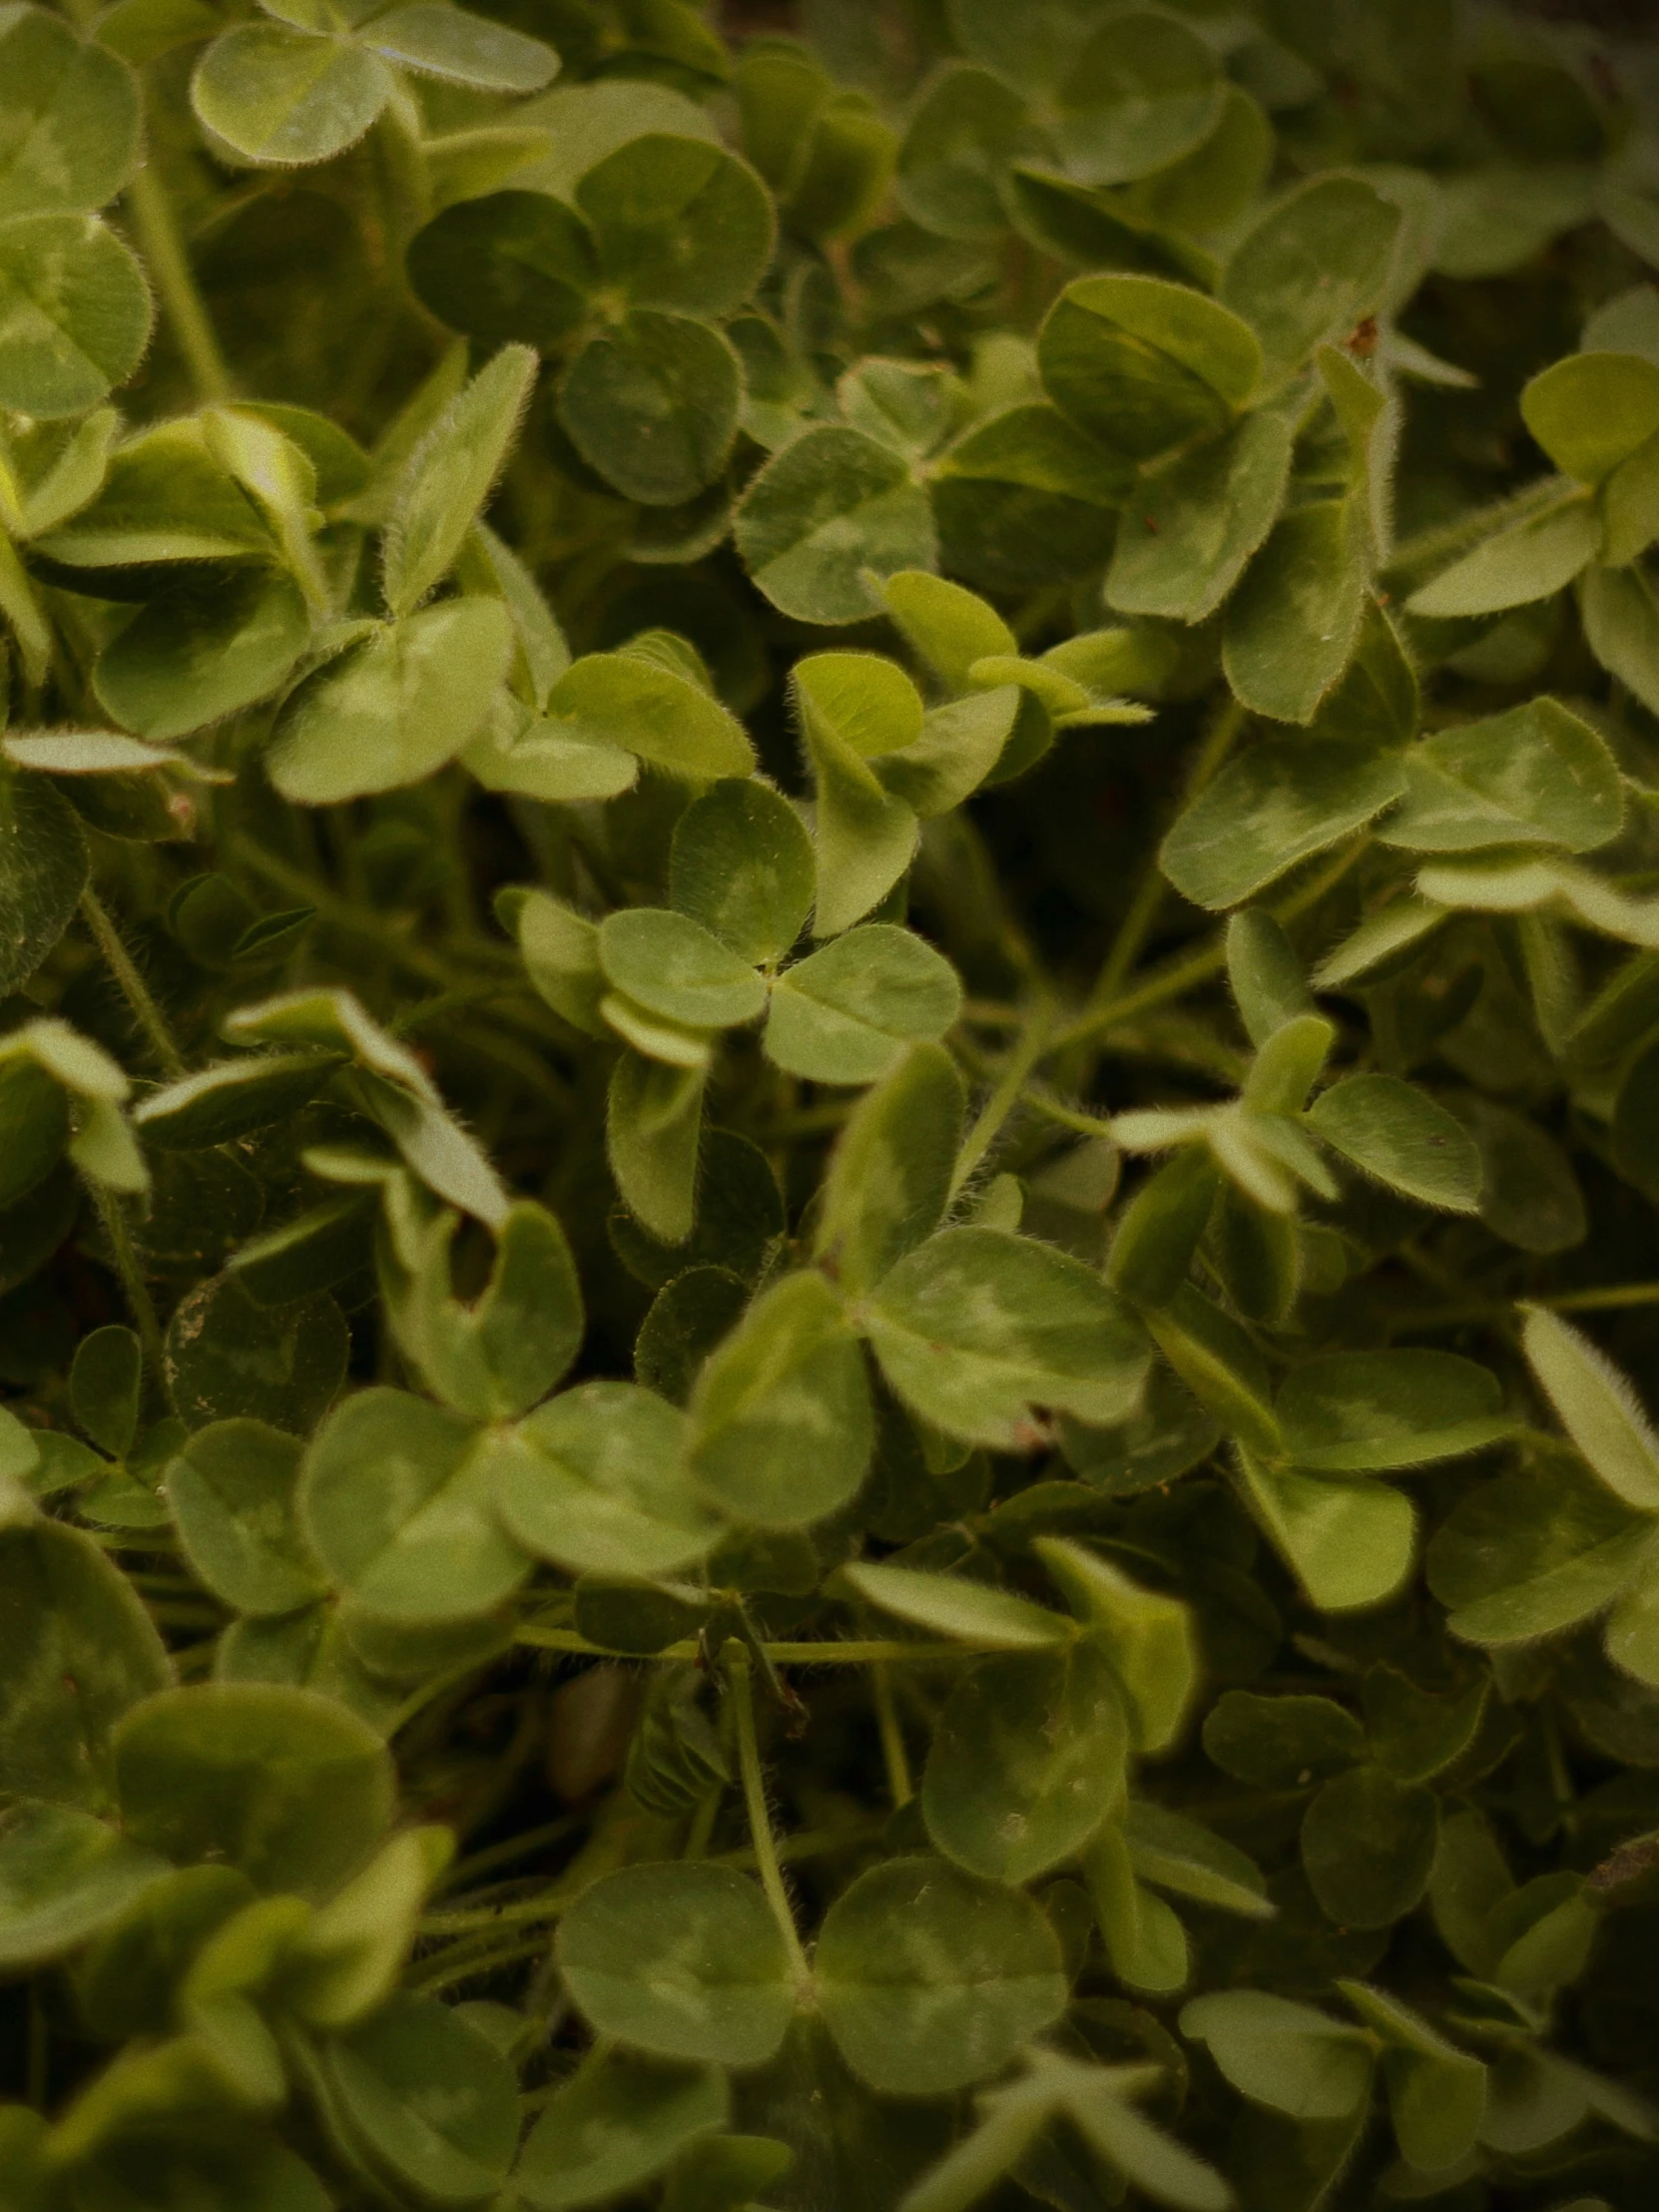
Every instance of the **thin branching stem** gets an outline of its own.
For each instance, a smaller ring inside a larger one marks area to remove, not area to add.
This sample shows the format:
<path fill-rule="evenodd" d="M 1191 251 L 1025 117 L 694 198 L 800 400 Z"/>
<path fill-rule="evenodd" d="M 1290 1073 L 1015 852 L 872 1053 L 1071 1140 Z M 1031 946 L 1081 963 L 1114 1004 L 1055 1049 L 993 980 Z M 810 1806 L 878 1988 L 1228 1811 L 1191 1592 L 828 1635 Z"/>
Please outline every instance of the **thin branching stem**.
<path fill-rule="evenodd" d="M 724 1654 L 724 1665 L 732 1696 L 741 1773 L 753 1844 L 762 1886 L 785 1947 L 794 1976 L 802 1986 L 809 1981 L 811 1972 L 796 1924 L 778 1855 L 767 1804 L 756 1729 L 751 1659 L 746 1649 L 734 1640 Z"/>
<path fill-rule="evenodd" d="M 136 1022 L 161 1068 L 172 1079 L 186 1073 L 186 1062 L 164 1016 L 109 913 L 90 885 L 81 896 L 80 911 Z"/>

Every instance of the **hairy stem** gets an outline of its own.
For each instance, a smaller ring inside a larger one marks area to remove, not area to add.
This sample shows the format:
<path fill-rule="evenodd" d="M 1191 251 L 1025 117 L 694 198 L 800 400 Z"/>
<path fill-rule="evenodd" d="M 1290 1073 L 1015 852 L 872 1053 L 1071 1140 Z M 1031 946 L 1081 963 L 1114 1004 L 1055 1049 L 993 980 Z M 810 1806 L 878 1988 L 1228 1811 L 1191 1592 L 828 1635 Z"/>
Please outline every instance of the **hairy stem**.
<path fill-rule="evenodd" d="M 223 403 L 233 396 L 232 380 L 191 265 L 169 196 L 157 170 L 149 162 L 135 175 L 126 195 L 138 239 L 172 332 L 186 360 L 201 400 L 209 404 Z"/>
<path fill-rule="evenodd" d="M 909 1803 L 914 1794 L 907 1752 L 893 1696 L 890 1673 L 885 1663 L 877 1663 L 870 1669 L 874 1704 L 889 1792 L 895 1811 Z"/>
<path fill-rule="evenodd" d="M 810 1980 L 810 1968 L 800 1938 L 781 1868 L 767 1805 L 756 1731 L 751 1662 L 748 1652 L 734 1640 L 727 1648 L 723 1662 L 732 1693 L 741 1771 L 753 1845 L 763 1890 L 776 1923 L 795 1978 L 803 1985 Z"/>
<path fill-rule="evenodd" d="M 93 1198 L 111 1247 L 116 1269 L 147 1363 L 158 1378 L 163 1368 L 164 1340 L 156 1309 L 141 1271 L 126 1216 L 119 1199 L 100 1185 L 91 1185 Z"/>
<path fill-rule="evenodd" d="M 81 913 L 155 1058 L 168 1076 L 175 1079 L 185 1074 L 187 1066 L 161 1010 L 120 935 L 114 921 L 94 891 L 90 887 L 81 894 Z"/>
<path fill-rule="evenodd" d="M 1138 960 L 1155 923 L 1168 887 L 1159 861 L 1159 848 L 1155 845 L 1089 995 L 1087 1006 L 1091 1009 L 1109 1005 Z M 1176 814 L 1188 808 L 1220 770 L 1245 726 L 1245 712 L 1231 696 L 1220 707 L 1185 781 Z"/>
<path fill-rule="evenodd" d="M 1007 1118 L 1017 1104 L 1029 1076 L 1043 1054 L 1054 1016 L 1053 1002 L 1045 996 L 1038 999 L 1027 1014 L 1022 1031 L 990 1095 L 960 1147 L 952 1173 L 951 1198 L 957 1196 L 990 1149 Z"/>

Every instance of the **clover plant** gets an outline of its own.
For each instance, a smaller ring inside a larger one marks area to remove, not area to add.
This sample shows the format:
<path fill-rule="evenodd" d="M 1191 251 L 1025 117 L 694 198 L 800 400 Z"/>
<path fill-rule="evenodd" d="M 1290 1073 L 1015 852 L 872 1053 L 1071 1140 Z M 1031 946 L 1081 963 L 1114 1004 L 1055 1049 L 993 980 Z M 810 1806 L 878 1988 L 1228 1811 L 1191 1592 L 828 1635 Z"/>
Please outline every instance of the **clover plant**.
<path fill-rule="evenodd" d="M 1638 2212 L 1659 2185 L 1659 46 L 1644 13 L 1387 0 L 816 0 L 767 10 L 654 0 L 11 0 L 0 14 L 0 2156 L 3 2212 L 1015 2212 L 1148 2204 L 1188 2212 Z"/>

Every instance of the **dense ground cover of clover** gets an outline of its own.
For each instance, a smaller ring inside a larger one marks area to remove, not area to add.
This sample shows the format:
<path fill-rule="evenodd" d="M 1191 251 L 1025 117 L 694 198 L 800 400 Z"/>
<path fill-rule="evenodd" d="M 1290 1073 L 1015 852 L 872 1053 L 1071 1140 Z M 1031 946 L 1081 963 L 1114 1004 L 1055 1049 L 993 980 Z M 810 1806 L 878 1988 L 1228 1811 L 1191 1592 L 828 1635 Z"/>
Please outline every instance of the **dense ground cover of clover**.
<path fill-rule="evenodd" d="M 1659 50 L 1442 0 L 825 0 L 723 23 L 684 0 L 76 0 L 0 7 L 0 2193 L 5 2212 L 1019 2211 L 1019 2207 L 1636 2212 L 1659 2177 Z"/>

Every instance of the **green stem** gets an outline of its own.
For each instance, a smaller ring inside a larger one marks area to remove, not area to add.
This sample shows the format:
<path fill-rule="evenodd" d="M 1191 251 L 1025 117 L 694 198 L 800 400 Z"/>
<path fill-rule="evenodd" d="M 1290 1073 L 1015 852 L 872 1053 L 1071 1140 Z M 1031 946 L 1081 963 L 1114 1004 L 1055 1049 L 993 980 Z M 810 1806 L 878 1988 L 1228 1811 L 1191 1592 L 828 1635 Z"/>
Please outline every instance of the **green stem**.
<path fill-rule="evenodd" d="M 164 1341 L 158 1315 L 138 1263 L 128 1224 L 119 1199 L 100 1185 L 90 1185 L 93 1199 L 111 1246 L 116 1269 L 149 1367 L 158 1378 L 163 1371 Z"/>
<path fill-rule="evenodd" d="M 965 1658 L 1005 1647 L 988 1643 L 981 1646 L 969 1640 L 930 1643 L 890 1640 L 770 1641 L 760 1646 L 775 1665 L 868 1665 L 889 1662 L 938 1662 Z M 620 1655 L 572 1630 L 527 1623 L 515 1630 L 515 1641 L 530 1647 L 589 1656 L 616 1658 Z M 673 1644 L 652 1655 L 661 1664 L 696 1661 L 702 1655 L 697 1641 L 688 1639 Z"/>
<path fill-rule="evenodd" d="M 1521 1303 L 1563 1314 L 1627 1310 L 1659 1305 L 1659 1283 L 1601 1287 L 1577 1292 L 1512 1300 L 1502 1299 L 1467 1302 L 1426 1309 L 1403 1317 L 1396 1328 L 1407 1333 L 1482 1322 L 1509 1324 Z"/>
<path fill-rule="evenodd" d="M 751 1662 L 747 1650 L 734 1640 L 727 1648 L 723 1662 L 732 1691 L 741 1770 L 753 1845 L 762 1886 L 785 1947 L 795 1979 L 803 1989 L 810 1981 L 811 1973 L 785 1886 L 767 1807 L 755 1722 Z"/>
<path fill-rule="evenodd" d="M 870 1671 L 877 1724 L 890 1795 L 895 1809 L 900 1809 L 911 1801 L 914 1793 L 907 1752 L 893 1697 L 891 1680 L 887 1665 L 878 1663 Z"/>
<path fill-rule="evenodd" d="M 81 913 L 157 1061 L 170 1078 L 182 1077 L 187 1066 L 163 1015 L 106 908 L 90 886 L 83 892 L 80 902 Z"/>
<path fill-rule="evenodd" d="M 1109 1005 L 1137 962 L 1163 903 L 1167 886 L 1155 846 L 1109 949 L 1086 1004 L 1090 1009 Z M 1184 784 L 1178 812 L 1185 812 L 1219 771 L 1245 725 L 1245 713 L 1236 700 L 1229 698 L 1219 709 Z"/>
<path fill-rule="evenodd" d="M 1029 1076 L 1043 1054 L 1054 1017 L 1053 1003 L 1044 996 L 1035 1003 L 1026 1017 L 1023 1030 L 991 1094 L 960 1147 L 951 1179 L 951 1197 L 958 1195 L 989 1150 L 1019 1098 Z"/>
<path fill-rule="evenodd" d="M 1226 957 L 1225 937 L 1218 937 L 1202 949 L 1155 972 L 1137 986 L 1107 1004 L 1085 1012 L 1053 1039 L 1049 1049 L 1057 1054 L 1094 1041 L 1133 1016 L 1174 999 L 1225 970 Z M 1296 892 L 1269 909 L 1279 921 L 1288 923 L 1318 904 L 1357 862 L 1369 840 L 1361 835 Z"/>
<path fill-rule="evenodd" d="M 157 286 L 170 328 L 186 360 L 202 402 L 213 404 L 227 402 L 233 395 L 232 380 L 190 263 L 170 199 L 157 170 L 148 163 L 135 176 L 127 191 L 127 201 L 149 271 Z"/>

